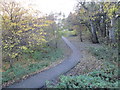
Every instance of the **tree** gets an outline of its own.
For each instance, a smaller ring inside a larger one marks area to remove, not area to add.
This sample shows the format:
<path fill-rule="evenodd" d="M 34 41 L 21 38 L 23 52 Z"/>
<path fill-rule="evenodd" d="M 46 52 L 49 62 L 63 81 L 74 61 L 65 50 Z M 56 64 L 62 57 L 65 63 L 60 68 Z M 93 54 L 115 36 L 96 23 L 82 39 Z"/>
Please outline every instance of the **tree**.
<path fill-rule="evenodd" d="M 108 19 L 107 19 L 110 23 L 109 22 L 109 27 L 110 27 L 108 31 L 109 33 L 109 35 L 108 36 L 111 43 L 115 43 L 115 32 L 116 28 L 115 27 L 116 21 L 120 13 L 120 12 L 119 8 L 120 10 L 119 2 L 107 2 L 103 4 L 105 5 L 103 7 L 104 11 L 107 15 Z"/>
<path fill-rule="evenodd" d="M 45 37 L 46 34 L 44 30 L 43 29 L 44 27 L 48 27 L 52 22 L 49 21 L 45 19 L 45 17 L 40 18 L 35 16 L 36 15 L 36 11 L 33 11 L 32 15 L 30 12 L 32 12 L 31 11 L 24 8 L 19 5 L 18 3 L 14 2 L 3 2 L 1 3 L 2 9 L 1 15 L 2 17 L 2 39 L 3 57 L 3 61 L 5 61 L 9 62 L 12 67 L 13 62 L 26 50 L 30 48 L 35 49 L 33 48 L 37 46 L 42 47 L 42 44 L 46 42 Z"/>
<path fill-rule="evenodd" d="M 91 35 L 92 42 L 95 43 L 99 43 L 98 38 L 98 36 L 96 32 L 97 32 L 96 29 L 95 25 L 96 17 L 94 17 L 94 16 L 96 12 L 97 10 L 98 12 L 98 6 L 94 3 L 96 2 L 91 2 L 87 3 L 83 2 L 79 2 L 80 6 L 81 6 L 80 9 L 81 10 L 83 11 L 79 14 L 82 14 L 82 17 L 86 18 L 83 16 L 86 16 L 88 17 L 84 20 L 82 20 L 86 23 L 89 23 L 84 25 L 88 25 L 86 26 L 89 27 Z M 79 12 L 80 12 L 80 11 L 79 10 Z M 88 15 L 86 15 L 86 14 L 87 14 Z M 81 17 L 81 19 L 82 19 L 82 18 Z"/>
<path fill-rule="evenodd" d="M 62 28 L 62 19 L 61 19 L 61 16 L 62 16 L 61 12 L 60 13 L 52 13 L 48 15 L 48 16 L 46 17 L 48 21 L 49 20 L 49 21 L 52 21 L 51 25 L 49 27 L 46 28 L 46 31 L 48 33 L 49 36 L 47 36 L 47 38 L 50 42 L 52 40 L 54 41 L 54 45 L 51 45 L 52 46 L 56 48 L 58 47 L 58 41 L 60 37 L 59 30 L 60 30 L 60 28 Z M 49 45 L 50 45 L 50 44 Z"/>
<path fill-rule="evenodd" d="M 97 43 L 101 42 L 100 39 L 100 38 L 104 38 L 104 39 L 108 38 L 111 42 L 115 42 L 115 32 L 116 28 L 115 27 L 115 23 L 117 19 L 117 18 L 119 15 L 119 2 L 92 2 L 78 1 L 78 5 L 76 7 L 77 19 L 78 17 L 77 21 L 78 21 L 82 24 L 86 25 L 86 28 L 87 26 L 91 34 L 91 38 L 93 43 Z"/>

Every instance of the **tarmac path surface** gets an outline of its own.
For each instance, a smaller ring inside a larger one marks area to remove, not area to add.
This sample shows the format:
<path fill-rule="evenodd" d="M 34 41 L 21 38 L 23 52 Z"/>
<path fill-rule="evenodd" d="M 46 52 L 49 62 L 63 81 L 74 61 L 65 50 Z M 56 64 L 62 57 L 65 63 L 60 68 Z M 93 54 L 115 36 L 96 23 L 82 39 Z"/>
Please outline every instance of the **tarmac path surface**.
<path fill-rule="evenodd" d="M 51 80 L 55 78 L 56 78 L 62 74 L 66 73 L 68 71 L 72 68 L 79 62 L 80 62 L 80 59 L 82 56 L 80 53 L 79 49 L 78 49 L 66 38 L 62 36 L 62 38 L 64 41 L 72 51 L 71 55 L 66 59 L 62 62 L 54 67 L 53 67 L 49 69 L 34 75 L 30 77 L 25 80 L 18 82 L 19 83 L 14 83 L 14 84 L 7 87 L 5 88 L 40 88 L 44 86 L 46 81 L 47 80 Z"/>

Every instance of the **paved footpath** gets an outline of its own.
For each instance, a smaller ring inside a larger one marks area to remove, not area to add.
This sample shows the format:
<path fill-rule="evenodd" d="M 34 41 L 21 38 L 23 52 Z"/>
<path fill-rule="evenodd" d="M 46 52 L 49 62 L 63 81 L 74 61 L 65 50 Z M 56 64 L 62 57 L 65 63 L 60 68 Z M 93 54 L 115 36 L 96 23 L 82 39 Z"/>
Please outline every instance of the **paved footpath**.
<path fill-rule="evenodd" d="M 12 85 L 7 87 L 8 88 L 40 88 L 44 86 L 45 85 L 45 81 L 47 80 L 51 80 L 58 77 L 60 75 L 65 73 L 75 66 L 79 61 L 79 60 L 81 57 L 81 55 L 79 49 L 76 48 L 69 40 L 64 37 L 62 37 L 62 38 L 67 45 L 69 46 L 72 51 L 72 54 L 60 64 L 56 65 L 56 66 L 44 71 L 37 74 L 28 78 L 25 80 L 21 81 L 18 83 L 16 83 Z"/>

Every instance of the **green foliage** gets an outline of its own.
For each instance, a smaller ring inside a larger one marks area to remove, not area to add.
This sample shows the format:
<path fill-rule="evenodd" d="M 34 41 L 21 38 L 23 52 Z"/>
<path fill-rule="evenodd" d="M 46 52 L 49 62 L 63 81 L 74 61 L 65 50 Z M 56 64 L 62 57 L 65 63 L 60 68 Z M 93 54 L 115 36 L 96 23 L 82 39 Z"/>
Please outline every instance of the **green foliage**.
<path fill-rule="evenodd" d="M 47 61 L 45 62 L 41 62 L 43 63 L 39 62 L 32 64 L 31 63 L 28 67 L 29 69 L 29 73 L 34 72 L 43 68 L 43 67 L 47 67 L 49 64 L 49 62 Z"/>
<path fill-rule="evenodd" d="M 110 70 L 111 69 L 110 66 L 112 64 L 108 64 L 108 66 L 106 70 L 104 70 L 96 71 L 96 70 L 87 74 L 87 75 L 71 76 L 66 76 L 62 75 L 60 78 L 60 80 L 58 84 L 54 86 L 50 84 L 52 83 L 51 82 L 47 82 L 47 87 L 50 88 L 117 88 L 118 86 L 117 70 L 115 69 L 116 67 L 112 67 L 112 69 L 114 68 L 114 70 Z"/>
<path fill-rule="evenodd" d="M 45 47 L 40 50 L 34 50 L 26 49 L 26 51 L 24 51 L 23 55 L 25 59 L 27 59 L 31 58 L 35 60 L 39 60 L 40 61 L 48 59 L 51 61 L 53 61 L 57 59 L 57 58 L 62 56 L 62 52 L 61 49 L 57 48 L 59 49 L 55 49 L 52 47 Z"/>
<path fill-rule="evenodd" d="M 60 31 L 60 34 L 64 36 L 75 36 L 77 34 L 76 30 L 71 31 L 67 30 L 62 30 L 64 31 Z"/>
<path fill-rule="evenodd" d="M 16 1 L 13 1 L 9 2 L 2 2 L 0 3 L 2 8 L 1 14 L 0 14 L 2 18 L 2 44 L 3 60 L 4 62 L 8 62 L 12 65 L 14 63 L 11 63 L 17 59 L 17 57 L 21 56 L 21 54 L 25 52 L 29 52 L 29 48 L 38 47 L 42 47 L 43 44 L 47 42 L 45 37 L 47 33 L 42 29 L 45 27 L 47 27 L 55 21 L 51 20 L 47 20 L 44 16 L 41 18 L 37 16 L 35 16 L 33 15 L 40 13 L 36 11 L 31 9 L 28 10 L 24 8 L 18 3 L 14 2 Z M 32 15 L 31 13 L 32 11 Z"/>
<path fill-rule="evenodd" d="M 2 82 L 5 82 L 11 80 L 16 77 L 18 78 L 21 77 L 21 76 L 26 74 L 27 73 L 27 69 L 26 69 L 20 66 L 22 65 L 19 64 L 14 65 L 12 68 L 11 68 L 2 73 Z"/>
<path fill-rule="evenodd" d="M 10 68 L 1 74 L 3 75 L 2 80 L 3 83 L 14 79 L 14 80 L 17 79 L 21 78 L 23 76 L 32 72 L 34 72 L 40 69 L 49 65 L 46 61 L 46 64 L 45 62 L 43 63 L 36 63 L 28 65 L 26 68 L 24 67 L 20 64 L 16 64 L 11 68 Z"/>
<path fill-rule="evenodd" d="M 62 53 L 61 49 L 55 49 L 57 50 L 52 49 L 49 47 L 47 48 L 46 49 L 45 47 L 44 52 L 39 51 L 35 51 L 31 53 L 27 52 L 31 50 L 27 50 L 25 54 L 24 56 L 23 54 L 23 58 L 25 58 L 26 62 L 24 63 L 25 62 L 20 62 L 13 65 L 13 67 L 11 67 L 5 70 L 6 71 L 2 73 L 2 83 L 4 83 L 14 79 L 14 80 L 19 79 L 25 75 L 38 71 L 44 68 L 45 67 L 47 67 L 51 63 L 57 60 L 62 57 L 63 51 Z M 31 60 L 33 59 L 34 61 Z M 3 68 L 4 70 L 4 67 Z"/>
<path fill-rule="evenodd" d="M 108 46 L 103 46 L 99 47 L 94 48 L 96 47 L 93 48 L 92 46 L 90 49 L 90 52 L 94 55 L 99 59 L 105 59 L 103 60 L 113 61 L 117 62 L 118 60 L 118 50 L 119 49 L 115 48 L 114 49 Z"/>
<path fill-rule="evenodd" d="M 84 25 L 88 28 L 90 33 L 89 32 L 90 36 L 89 34 L 89 39 L 91 39 L 93 43 L 107 43 L 107 44 L 116 42 L 118 39 L 118 37 L 116 37 L 117 31 L 116 33 L 115 27 L 117 28 L 116 25 L 120 10 L 119 2 L 109 2 L 110 1 L 108 0 L 108 2 L 99 2 L 94 1 L 90 2 L 84 2 L 86 1 L 81 2 L 81 0 L 77 2 L 76 9 L 74 13 L 70 13 L 66 19 L 64 25 L 67 26 L 68 29 L 72 29 L 76 28 L 81 35 L 79 35 L 85 37 L 82 35 L 82 31 L 84 30 L 82 25 Z M 79 26 L 79 28 L 74 27 L 76 26 Z M 111 33 L 111 31 L 114 32 L 115 32 L 115 33 Z M 86 33 L 85 36 L 87 36 Z"/>
<path fill-rule="evenodd" d="M 56 85 L 52 85 L 52 82 L 48 82 L 46 83 L 48 88 L 68 88 L 66 89 L 71 88 L 118 88 L 118 81 L 119 83 L 118 74 L 118 68 L 115 63 L 114 65 L 111 61 L 110 63 L 110 60 L 115 61 L 116 61 L 116 59 L 117 55 L 113 55 L 113 53 L 117 54 L 115 49 L 110 48 L 105 46 L 100 46 L 102 47 L 96 47 L 98 48 L 92 47 L 90 49 L 90 53 L 91 51 L 93 55 L 94 55 L 99 59 L 106 59 L 104 60 L 103 61 L 103 65 L 101 69 L 102 70 L 95 70 L 92 72 L 87 73 L 89 74 L 74 76 L 63 76 L 65 75 L 60 76 L 60 80 L 59 81 Z M 111 55 L 112 56 L 115 56 L 113 57 L 112 58 L 111 60 Z"/>
<path fill-rule="evenodd" d="M 97 74 L 95 74 L 97 71 L 94 72 L 89 75 L 85 75 L 75 76 L 61 76 L 60 79 L 60 83 L 53 87 L 54 88 L 114 88 L 118 87 L 118 82 L 115 78 L 115 80 L 108 81 L 111 79 L 113 78 L 106 77 L 109 75 L 106 74 L 105 76 L 103 72 L 97 72 L 102 74 L 99 75 L 103 74 L 106 78 L 103 79 L 101 76 L 97 76 Z M 49 88 L 49 83 L 48 86 Z M 51 85 L 50 87 L 52 87 Z"/>
<path fill-rule="evenodd" d="M 32 53 L 31 56 L 33 59 L 37 60 L 41 60 L 42 58 L 42 54 L 41 56 L 42 53 L 38 51 L 36 51 Z"/>

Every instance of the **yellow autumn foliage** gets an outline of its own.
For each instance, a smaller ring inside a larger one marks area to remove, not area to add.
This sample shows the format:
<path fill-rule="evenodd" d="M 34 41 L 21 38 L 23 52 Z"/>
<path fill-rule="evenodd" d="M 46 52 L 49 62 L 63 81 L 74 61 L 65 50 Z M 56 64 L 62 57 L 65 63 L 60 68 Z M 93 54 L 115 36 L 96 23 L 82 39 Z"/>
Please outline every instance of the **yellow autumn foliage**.
<path fill-rule="evenodd" d="M 29 10 L 26 9 L 22 7 L 17 3 L 16 2 L 10 3 L 11 2 L 6 2 L 2 4 L 2 13 L 4 14 L 1 14 L 2 18 L 2 35 L 3 33 L 2 40 L 3 56 L 3 61 L 7 59 L 8 62 L 11 62 L 6 58 L 8 57 L 14 59 L 16 59 L 16 55 L 17 56 L 21 55 L 22 51 L 23 50 L 27 50 L 29 46 L 30 47 L 33 47 L 37 45 L 41 45 L 46 42 L 45 36 L 46 34 L 43 28 L 46 27 L 50 26 L 51 22 L 52 24 L 53 22 L 52 20 L 48 20 L 44 17 L 40 19 L 39 17 L 35 17 L 31 15 L 36 13 L 29 13 Z M 14 12 L 9 12 L 12 10 Z M 11 5 L 14 4 L 13 6 Z"/>

